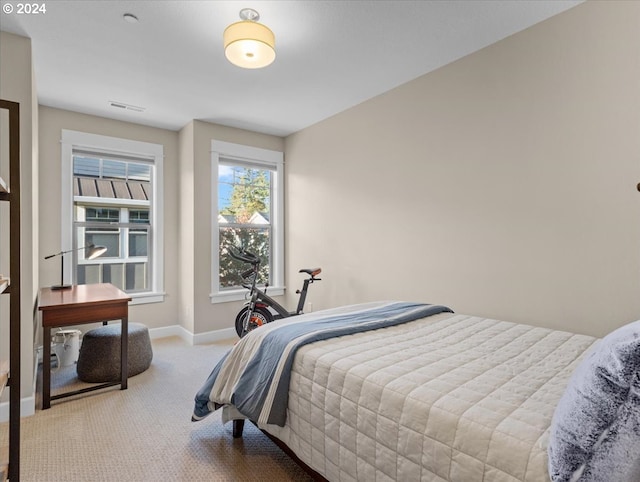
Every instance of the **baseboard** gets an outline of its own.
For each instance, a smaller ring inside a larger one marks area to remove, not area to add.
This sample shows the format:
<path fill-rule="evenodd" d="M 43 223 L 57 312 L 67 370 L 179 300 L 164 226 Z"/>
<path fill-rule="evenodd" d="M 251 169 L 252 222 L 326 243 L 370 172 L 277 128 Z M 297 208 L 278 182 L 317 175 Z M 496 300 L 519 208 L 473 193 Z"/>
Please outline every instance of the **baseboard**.
<path fill-rule="evenodd" d="M 203 333 L 192 335 L 193 339 L 193 344 L 201 344 L 214 342 L 218 341 L 234 339 L 238 340 L 238 337 L 234 327 L 219 330 L 215 330 Z"/>
<path fill-rule="evenodd" d="M 154 339 L 172 336 L 177 336 L 179 337 L 191 345 L 201 344 L 237 338 L 237 335 L 234 327 L 219 330 L 215 330 L 203 333 L 195 334 L 192 333 L 180 325 L 172 325 L 172 326 L 157 328 L 149 328 L 150 339 Z"/>
<path fill-rule="evenodd" d="M 32 396 L 21 398 L 20 409 L 21 417 L 25 417 L 30 416 L 35 414 L 35 396 Z M 0 403 L 0 422 L 7 422 L 9 419 L 9 401 Z"/>
<path fill-rule="evenodd" d="M 34 355 L 34 371 L 32 391 L 32 395 L 21 398 L 20 409 L 21 417 L 26 417 L 35 414 L 35 406 L 36 380 L 38 363 L 37 360 L 37 354 Z M 10 403 L 7 401 L 0 403 L 0 423 L 9 421 L 9 409 Z"/>
<path fill-rule="evenodd" d="M 189 343 L 191 338 L 191 333 L 180 325 L 172 325 L 164 327 L 156 328 L 149 328 L 149 335 L 151 339 L 165 338 L 166 337 L 177 336 Z"/>

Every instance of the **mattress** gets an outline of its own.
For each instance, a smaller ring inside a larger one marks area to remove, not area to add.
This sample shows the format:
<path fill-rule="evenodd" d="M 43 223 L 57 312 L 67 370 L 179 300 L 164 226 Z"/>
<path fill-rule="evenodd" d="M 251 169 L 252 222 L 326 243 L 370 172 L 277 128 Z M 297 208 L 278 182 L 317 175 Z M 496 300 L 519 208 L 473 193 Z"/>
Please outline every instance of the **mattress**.
<path fill-rule="evenodd" d="M 587 336 L 461 314 L 441 313 L 397 326 L 315 342 L 299 348 L 292 365 L 285 426 L 260 423 L 259 427 L 279 438 L 305 463 L 330 481 L 537 481 L 548 481 L 547 444 L 552 416 L 570 376 L 585 353 L 597 339 Z"/>

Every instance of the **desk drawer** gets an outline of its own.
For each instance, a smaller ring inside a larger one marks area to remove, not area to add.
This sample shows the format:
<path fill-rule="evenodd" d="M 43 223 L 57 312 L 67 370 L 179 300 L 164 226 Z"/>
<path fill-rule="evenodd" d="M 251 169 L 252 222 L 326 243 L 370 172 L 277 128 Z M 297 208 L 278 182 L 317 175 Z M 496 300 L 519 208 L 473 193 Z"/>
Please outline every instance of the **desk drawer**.
<path fill-rule="evenodd" d="M 98 322 L 122 319 L 128 317 L 128 301 L 123 302 L 98 304 L 89 304 L 74 306 L 66 305 L 59 308 L 53 307 L 42 311 L 42 325 L 51 327 Z"/>

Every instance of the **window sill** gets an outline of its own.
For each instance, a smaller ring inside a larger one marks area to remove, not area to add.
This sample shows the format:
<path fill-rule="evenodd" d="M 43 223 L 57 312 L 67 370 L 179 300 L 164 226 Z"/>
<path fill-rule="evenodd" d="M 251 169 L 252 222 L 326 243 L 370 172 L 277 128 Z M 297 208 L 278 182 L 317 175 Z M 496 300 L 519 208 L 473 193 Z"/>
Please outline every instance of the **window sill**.
<path fill-rule="evenodd" d="M 129 305 L 139 305 L 143 304 L 164 302 L 165 293 L 146 292 L 148 293 L 134 293 L 130 294 L 132 300 Z"/>
<path fill-rule="evenodd" d="M 210 294 L 209 296 L 212 304 L 228 302 L 235 301 L 242 301 L 247 299 L 249 291 L 245 289 L 238 290 L 233 290 L 215 293 Z M 285 287 L 280 287 L 270 286 L 267 290 L 267 294 L 271 297 L 284 295 Z"/>

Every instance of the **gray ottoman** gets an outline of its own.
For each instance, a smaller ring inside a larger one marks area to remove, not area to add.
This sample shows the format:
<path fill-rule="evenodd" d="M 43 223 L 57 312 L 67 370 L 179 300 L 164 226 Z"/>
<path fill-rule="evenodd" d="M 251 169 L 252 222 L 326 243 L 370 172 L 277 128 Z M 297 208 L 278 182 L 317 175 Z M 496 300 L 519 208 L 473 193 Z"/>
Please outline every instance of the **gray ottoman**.
<path fill-rule="evenodd" d="M 121 324 L 112 324 L 99 327 L 88 331 L 83 335 L 77 363 L 77 375 L 80 380 L 88 383 L 116 382 L 120 380 L 120 350 Z M 139 323 L 128 323 L 128 377 L 134 376 L 148 369 L 151 363 L 153 355 L 151 344 L 147 327 Z"/>

